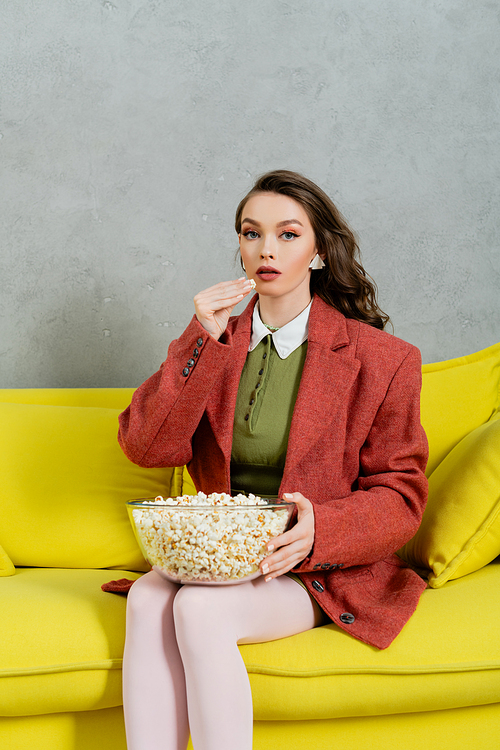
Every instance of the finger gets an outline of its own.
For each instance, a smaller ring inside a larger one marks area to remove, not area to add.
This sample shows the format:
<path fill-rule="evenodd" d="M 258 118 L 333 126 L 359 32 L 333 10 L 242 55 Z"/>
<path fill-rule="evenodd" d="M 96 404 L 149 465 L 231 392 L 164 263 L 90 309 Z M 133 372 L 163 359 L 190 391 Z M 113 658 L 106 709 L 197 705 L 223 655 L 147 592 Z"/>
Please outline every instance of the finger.
<path fill-rule="evenodd" d="M 268 576 L 275 577 L 281 574 L 286 570 L 290 570 L 297 565 L 304 559 L 306 552 L 304 548 L 300 545 L 290 550 L 280 558 L 274 559 L 274 562 L 263 561 L 262 568 L 263 573 L 267 578 Z"/>
<path fill-rule="evenodd" d="M 271 581 L 280 576 L 292 571 L 295 566 L 295 562 L 268 574 L 265 577 L 265 582 L 267 583 Z"/>
<path fill-rule="evenodd" d="M 296 505 L 299 512 L 311 506 L 310 501 L 301 494 L 303 493 L 296 492 L 294 493 L 284 493 L 283 499 L 289 502 L 294 502 Z"/>
<path fill-rule="evenodd" d="M 293 543 L 286 546 L 271 555 L 267 556 L 261 563 L 261 569 L 264 574 L 275 571 L 290 561 L 294 565 L 308 555 L 311 546 L 307 540 L 303 539 L 299 539 Z"/>
<path fill-rule="evenodd" d="M 271 539 L 267 544 L 267 548 L 269 552 L 280 547 L 288 544 L 302 537 L 307 538 L 312 534 L 314 534 L 313 512 L 308 510 L 302 514 L 295 525 L 282 534 Z"/>
<path fill-rule="evenodd" d="M 248 279 L 243 276 L 239 278 L 225 281 L 221 281 L 214 285 L 200 292 L 201 294 L 207 292 L 216 292 L 231 287 L 235 288 L 243 285 L 248 282 Z"/>
<path fill-rule="evenodd" d="M 252 291 L 251 287 L 245 287 L 242 291 L 234 290 L 228 291 L 224 294 L 207 294 L 197 295 L 194 299 L 195 308 L 199 311 L 203 311 L 205 314 L 217 310 L 226 309 L 232 306 L 234 306 Z"/>
<path fill-rule="evenodd" d="M 297 529 L 298 523 L 296 526 L 280 535 L 271 539 L 267 545 L 267 550 L 270 552 L 284 546 L 288 545 L 293 542 L 297 540 L 301 535 L 301 529 Z"/>
<path fill-rule="evenodd" d="M 286 557 L 286 558 L 272 566 L 267 566 L 264 562 L 261 571 L 265 578 L 266 582 L 275 578 L 291 570 L 299 564 L 303 558 L 303 554 L 297 551 L 297 553 Z"/>
<path fill-rule="evenodd" d="M 228 309 L 233 307 L 247 295 L 241 293 L 231 297 L 215 299 L 206 303 L 198 304 L 198 310 L 203 310 L 208 313 Z"/>
<path fill-rule="evenodd" d="M 237 280 L 220 282 L 217 284 L 201 291 L 195 296 L 195 299 L 204 299 L 223 298 L 232 295 L 241 293 L 247 288 L 251 289 L 252 288 L 249 280 L 244 277 Z"/>
<path fill-rule="evenodd" d="M 261 568 L 264 573 L 275 570 L 288 558 L 293 558 L 293 566 L 307 557 L 312 547 L 314 540 L 314 535 L 309 527 L 300 527 L 298 525 L 285 534 L 272 540 L 268 545 L 268 549 L 273 546 L 273 542 L 278 542 L 278 539 L 286 540 L 286 544 L 282 544 L 271 554 L 264 558 L 261 564 Z M 264 565 L 266 569 L 264 572 Z"/>

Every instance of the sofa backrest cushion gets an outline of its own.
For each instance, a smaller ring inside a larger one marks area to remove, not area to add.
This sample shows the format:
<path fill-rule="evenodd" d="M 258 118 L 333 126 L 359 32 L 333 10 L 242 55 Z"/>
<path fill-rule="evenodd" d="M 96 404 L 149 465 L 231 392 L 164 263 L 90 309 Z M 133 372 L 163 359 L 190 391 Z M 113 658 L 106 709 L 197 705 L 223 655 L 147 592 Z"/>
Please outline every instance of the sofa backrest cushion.
<path fill-rule="evenodd" d="M 423 425 L 428 437 L 430 454 L 427 469 L 427 476 L 431 475 L 434 470 L 455 446 L 467 435 L 481 425 L 488 421 L 500 404 L 500 342 L 479 352 L 467 356 L 423 366 L 423 380 L 421 400 L 421 416 Z"/>
<path fill-rule="evenodd" d="M 117 409 L 121 412 L 130 404 L 135 388 L 58 388 L 49 388 L 0 389 L 0 402 L 62 406 L 95 407 Z"/>
<path fill-rule="evenodd" d="M 458 578 L 475 571 L 488 564 L 500 554 L 500 410 L 493 415 L 491 420 L 472 431 L 450 452 L 431 475 L 429 481 L 429 498 L 421 525 L 416 534 L 400 551 L 401 557 L 417 568 L 429 570 L 428 581 L 433 588 L 439 588 L 449 580 Z"/>
<path fill-rule="evenodd" d="M 144 469 L 131 463 L 122 452 L 117 442 L 118 418 L 120 409 L 11 403 L 0 403 L 0 543 L 15 566 L 110 568 L 141 571 L 149 569 L 138 548 L 126 511 L 126 502 L 131 499 L 169 493 L 174 469 Z"/>

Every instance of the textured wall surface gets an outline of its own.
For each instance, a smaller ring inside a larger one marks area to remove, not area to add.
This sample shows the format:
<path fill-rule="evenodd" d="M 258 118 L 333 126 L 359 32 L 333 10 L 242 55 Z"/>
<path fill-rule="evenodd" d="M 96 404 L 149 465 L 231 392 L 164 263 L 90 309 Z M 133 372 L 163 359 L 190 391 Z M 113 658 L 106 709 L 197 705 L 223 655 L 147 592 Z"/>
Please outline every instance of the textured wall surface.
<path fill-rule="evenodd" d="M 180 333 L 192 315 L 192 296 L 205 286 L 240 275 L 235 260 L 234 208 L 257 174 L 278 167 L 301 171 L 320 184 L 332 197 L 358 234 L 364 265 L 377 282 L 381 307 L 392 316 L 395 333 L 420 347 L 426 363 L 470 353 L 500 340 L 499 137 L 500 6 L 488 0 L 288 0 L 185 0 L 14 0 L 2 4 L 0 23 L 1 164 L 0 269 L 0 387 L 137 386 L 160 365 L 170 341 Z"/>

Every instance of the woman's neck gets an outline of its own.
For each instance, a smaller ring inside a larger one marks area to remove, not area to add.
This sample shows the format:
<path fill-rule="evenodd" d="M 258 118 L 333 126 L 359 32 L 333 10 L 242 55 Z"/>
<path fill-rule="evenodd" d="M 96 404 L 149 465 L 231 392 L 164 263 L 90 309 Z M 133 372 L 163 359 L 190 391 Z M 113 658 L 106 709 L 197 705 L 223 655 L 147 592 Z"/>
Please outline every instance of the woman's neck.
<path fill-rule="evenodd" d="M 309 304 L 311 300 L 310 294 L 292 302 L 291 301 L 281 297 L 276 298 L 259 295 L 259 311 L 261 319 L 264 323 L 275 328 L 280 328 L 288 323 L 299 315 Z"/>

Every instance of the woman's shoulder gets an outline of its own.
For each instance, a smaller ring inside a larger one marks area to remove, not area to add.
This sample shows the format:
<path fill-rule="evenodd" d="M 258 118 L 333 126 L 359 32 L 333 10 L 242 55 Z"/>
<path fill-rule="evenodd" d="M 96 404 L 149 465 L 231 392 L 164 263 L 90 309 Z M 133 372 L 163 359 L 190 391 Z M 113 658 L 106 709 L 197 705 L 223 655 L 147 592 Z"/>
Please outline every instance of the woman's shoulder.
<path fill-rule="evenodd" d="M 314 339 L 322 339 L 323 343 L 335 348 L 346 346 L 350 347 L 355 357 L 363 359 L 367 357 L 405 359 L 408 355 L 420 358 L 420 352 L 417 347 L 387 331 L 381 330 L 361 321 L 344 316 L 339 310 L 330 306 L 315 295 L 310 320 L 310 333 Z"/>
<path fill-rule="evenodd" d="M 351 341 L 355 342 L 355 356 L 363 363 L 377 366 L 386 369 L 395 370 L 404 362 L 411 366 L 421 367 L 421 353 L 417 347 L 387 331 L 378 329 L 360 321 L 346 319 L 348 329 L 352 337 Z"/>
<path fill-rule="evenodd" d="M 359 345 L 365 347 L 372 347 L 387 351 L 391 350 L 407 354 L 413 351 L 419 351 L 416 346 L 386 330 L 382 330 L 361 321 L 349 320 L 348 325 L 353 323 L 359 328 L 358 339 Z"/>

